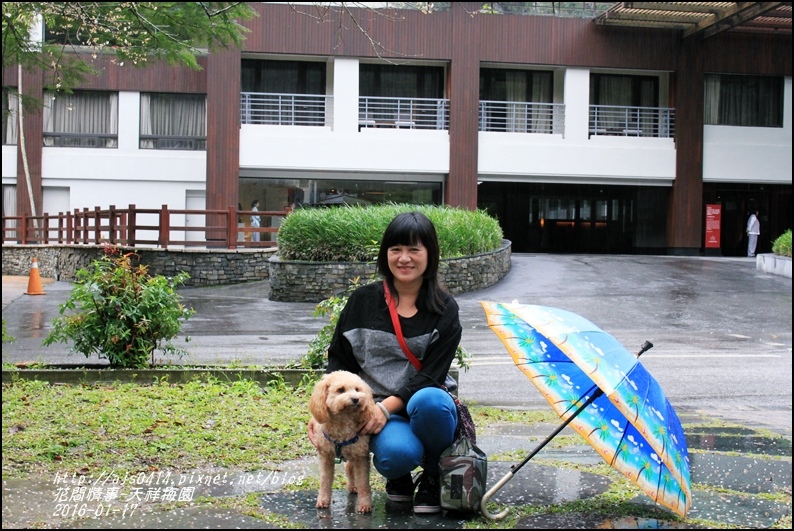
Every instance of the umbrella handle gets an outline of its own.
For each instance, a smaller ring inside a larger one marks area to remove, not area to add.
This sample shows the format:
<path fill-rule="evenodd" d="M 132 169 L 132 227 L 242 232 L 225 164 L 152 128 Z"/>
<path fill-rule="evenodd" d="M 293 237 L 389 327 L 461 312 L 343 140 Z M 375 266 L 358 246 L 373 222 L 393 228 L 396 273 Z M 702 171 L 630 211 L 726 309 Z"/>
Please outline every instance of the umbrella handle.
<path fill-rule="evenodd" d="M 487 504 L 491 497 L 509 481 L 514 475 L 514 471 L 510 470 L 505 476 L 483 495 L 483 497 L 480 503 L 480 510 L 483 515 L 490 520 L 500 520 L 506 517 L 509 512 L 509 509 L 505 509 L 501 512 L 497 514 L 491 513 L 487 508 Z"/>

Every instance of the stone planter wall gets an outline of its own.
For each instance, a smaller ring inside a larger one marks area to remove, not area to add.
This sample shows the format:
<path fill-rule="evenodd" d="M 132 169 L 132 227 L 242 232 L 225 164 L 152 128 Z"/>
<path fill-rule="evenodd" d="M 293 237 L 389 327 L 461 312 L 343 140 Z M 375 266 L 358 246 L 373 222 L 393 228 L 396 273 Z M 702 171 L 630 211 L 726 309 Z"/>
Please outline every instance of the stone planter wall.
<path fill-rule="evenodd" d="M 774 254 L 760 254 L 756 256 L 756 268 L 764 272 L 782 276 L 789 278 L 792 278 L 792 258 L 790 257 L 779 256 Z"/>
<path fill-rule="evenodd" d="M 189 273 L 191 277 L 185 285 L 198 287 L 231 284 L 254 281 L 265 280 L 269 278 L 268 258 L 275 253 L 275 249 L 260 250 L 196 249 L 154 249 L 139 248 L 135 249 L 141 258 L 141 264 L 148 266 L 150 275 L 163 275 L 171 278 L 181 271 Z M 2 275 L 29 275 L 33 257 L 37 258 L 40 276 L 65 281 L 75 281 L 77 269 L 86 267 L 103 254 L 103 246 L 75 245 L 3 245 L 2 250 Z M 132 248 L 121 248 L 122 252 L 132 252 Z"/>
<path fill-rule="evenodd" d="M 269 299 L 275 301 L 302 302 L 318 302 L 346 291 L 355 277 L 370 278 L 376 273 L 375 263 L 349 262 L 328 263 L 324 262 L 283 261 L 276 255 L 270 259 L 270 288 Z M 511 259 L 511 241 L 503 240 L 501 247 L 493 252 L 442 261 L 440 272 L 441 279 L 451 293 L 456 294 L 484 289 L 499 282 L 510 271 Z"/>
<path fill-rule="evenodd" d="M 315 262 L 281 261 L 276 254 L 277 249 L 258 250 L 242 249 L 235 250 L 219 249 L 156 249 L 136 248 L 142 264 L 148 266 L 150 274 L 172 277 L 183 270 L 191 277 L 185 285 L 196 287 L 232 284 L 270 279 L 270 300 L 286 302 L 319 302 L 333 295 L 345 293 L 354 277 L 372 278 L 375 273 L 374 263 L 350 262 Z M 40 276 L 71 282 L 75 280 L 77 270 L 88 266 L 103 254 L 103 246 L 75 245 L 4 245 L 2 249 L 2 275 L 28 276 L 30 272 L 33 257 L 37 259 Z M 441 278 L 451 293 L 457 294 L 486 288 L 500 281 L 509 272 L 511 263 L 511 243 L 504 239 L 502 245 L 497 251 L 442 261 L 440 269 Z M 122 252 L 132 252 L 132 248 L 121 248 Z"/>

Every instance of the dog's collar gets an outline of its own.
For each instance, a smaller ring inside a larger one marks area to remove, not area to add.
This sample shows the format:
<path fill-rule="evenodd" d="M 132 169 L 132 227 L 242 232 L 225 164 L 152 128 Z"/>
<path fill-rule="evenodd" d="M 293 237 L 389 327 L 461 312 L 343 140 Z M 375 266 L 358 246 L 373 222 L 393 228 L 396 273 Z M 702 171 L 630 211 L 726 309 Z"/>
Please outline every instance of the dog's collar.
<path fill-rule="evenodd" d="M 326 439 L 334 445 L 335 449 L 335 454 L 337 463 L 338 463 L 345 459 L 342 455 L 342 448 L 345 446 L 356 443 L 359 439 L 359 435 L 357 432 L 353 438 L 343 441 L 338 441 L 329 436 L 325 430 L 323 430 L 323 434 Z"/>

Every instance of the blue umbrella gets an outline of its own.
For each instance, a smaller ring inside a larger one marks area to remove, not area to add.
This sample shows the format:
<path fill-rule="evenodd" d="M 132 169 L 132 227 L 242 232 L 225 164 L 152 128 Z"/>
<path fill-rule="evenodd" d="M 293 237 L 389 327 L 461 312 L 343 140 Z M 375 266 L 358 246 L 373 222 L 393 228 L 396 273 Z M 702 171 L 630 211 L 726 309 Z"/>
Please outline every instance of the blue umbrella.
<path fill-rule="evenodd" d="M 565 422 L 525 459 L 485 494 L 481 505 L 483 514 L 490 519 L 503 518 L 508 512 L 492 515 L 486 507 L 489 499 L 498 490 L 549 441 L 568 425 L 584 437 L 609 464 L 636 484 L 653 500 L 685 518 L 692 500 L 688 451 L 681 423 L 658 383 L 638 360 L 638 355 L 653 346 L 647 342 L 637 356 L 629 352 L 612 336 L 579 315 L 558 308 L 530 305 L 481 302 L 490 327 L 503 342 L 516 364 L 545 397 L 555 411 Z"/>

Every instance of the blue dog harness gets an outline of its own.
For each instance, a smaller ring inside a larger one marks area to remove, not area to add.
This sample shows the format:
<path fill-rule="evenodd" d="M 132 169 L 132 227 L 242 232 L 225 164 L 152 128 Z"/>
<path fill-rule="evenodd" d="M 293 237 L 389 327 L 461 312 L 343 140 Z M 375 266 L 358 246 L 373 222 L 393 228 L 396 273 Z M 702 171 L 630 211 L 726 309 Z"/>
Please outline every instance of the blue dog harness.
<path fill-rule="evenodd" d="M 356 443 L 360 438 L 357 432 L 353 438 L 343 441 L 338 441 L 330 437 L 324 429 L 323 434 L 326 439 L 333 444 L 335 448 L 335 462 L 338 464 L 345 460 L 342 454 L 342 448 L 345 446 Z"/>

